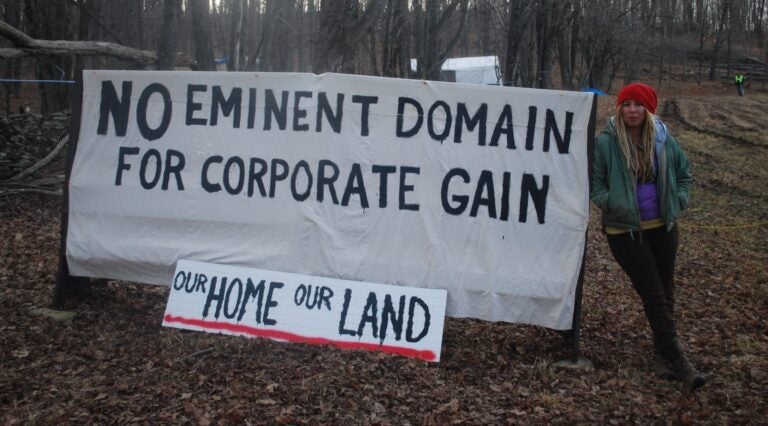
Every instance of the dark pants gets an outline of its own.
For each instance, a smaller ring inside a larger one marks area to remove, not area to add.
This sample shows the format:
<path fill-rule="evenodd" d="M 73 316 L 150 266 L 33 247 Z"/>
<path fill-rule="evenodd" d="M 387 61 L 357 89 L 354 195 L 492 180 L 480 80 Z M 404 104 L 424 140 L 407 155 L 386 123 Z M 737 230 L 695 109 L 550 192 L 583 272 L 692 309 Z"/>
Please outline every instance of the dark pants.
<path fill-rule="evenodd" d="M 608 243 L 617 262 L 628 275 L 636 292 L 641 298 L 646 316 L 654 336 L 654 346 L 657 351 L 664 351 L 676 342 L 676 327 L 674 319 L 674 270 L 678 244 L 678 230 L 676 224 L 668 233 L 665 226 L 646 231 L 607 236 Z"/>

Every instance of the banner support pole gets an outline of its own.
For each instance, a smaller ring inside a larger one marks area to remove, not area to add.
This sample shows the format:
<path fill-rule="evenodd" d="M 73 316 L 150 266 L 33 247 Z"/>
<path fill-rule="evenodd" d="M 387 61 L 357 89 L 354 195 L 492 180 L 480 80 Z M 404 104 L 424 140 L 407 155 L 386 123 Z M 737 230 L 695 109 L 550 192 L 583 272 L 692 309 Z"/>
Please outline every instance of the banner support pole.
<path fill-rule="evenodd" d="M 585 232 L 584 243 L 584 247 L 580 269 L 575 292 L 572 328 L 563 334 L 570 345 L 572 366 L 578 366 L 583 365 L 587 367 L 591 366 L 591 362 L 581 357 L 580 339 L 581 335 L 582 303 L 584 279 L 586 268 L 586 263 L 587 249 L 589 238 L 589 225 Z M 592 170 L 597 108 L 597 95 L 594 93 L 587 135 L 587 150 L 589 191 L 591 192 Z"/>
<path fill-rule="evenodd" d="M 83 277 L 74 277 L 70 275 L 69 269 L 66 257 L 66 242 L 68 229 L 69 203 L 69 184 L 79 137 L 83 98 L 83 69 L 77 69 L 75 73 L 75 83 L 72 95 L 69 131 L 70 135 L 64 182 L 62 192 L 62 199 L 60 231 L 59 259 L 53 296 L 52 306 L 59 309 L 69 297 L 90 285 L 90 279 Z"/>
<path fill-rule="evenodd" d="M 571 341 L 572 359 L 573 363 L 578 363 L 581 356 L 580 349 L 581 322 L 582 312 L 582 304 L 583 286 L 586 261 L 586 243 L 588 235 L 588 230 L 585 234 L 585 244 L 576 290 L 574 308 L 572 327 L 571 332 L 567 334 Z"/>

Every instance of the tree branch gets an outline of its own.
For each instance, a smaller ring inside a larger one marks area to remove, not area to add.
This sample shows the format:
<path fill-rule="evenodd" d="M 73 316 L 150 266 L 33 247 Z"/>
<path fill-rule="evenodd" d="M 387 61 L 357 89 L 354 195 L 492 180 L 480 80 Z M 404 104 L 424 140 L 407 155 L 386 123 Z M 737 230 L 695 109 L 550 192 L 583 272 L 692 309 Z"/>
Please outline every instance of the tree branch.
<path fill-rule="evenodd" d="M 52 196 L 62 196 L 62 190 L 47 190 L 36 188 L 19 188 L 17 189 L 0 190 L 0 197 L 8 196 L 16 194 L 31 193 Z"/>
<path fill-rule="evenodd" d="M 15 46 L 11 48 L 0 48 L 0 59 L 7 59 L 45 55 L 108 56 L 145 64 L 157 64 L 157 56 L 156 52 L 141 50 L 109 42 L 93 41 L 69 41 L 59 40 L 55 41 L 34 39 L 8 24 L 0 19 L 0 37 L 5 37 Z M 177 61 L 178 65 L 195 66 L 195 62 L 187 57 L 180 56 Z"/>
<path fill-rule="evenodd" d="M 8 179 L 4 182 L 17 182 L 25 177 L 30 175 L 39 169 L 50 163 L 61 150 L 69 141 L 69 134 L 63 134 L 58 143 L 54 149 L 47 155 L 42 159 L 37 162 L 33 165 L 19 173 Z"/>
<path fill-rule="evenodd" d="M 30 46 L 35 40 L 14 27 L 8 24 L 4 21 L 0 20 L 0 35 L 6 38 L 15 46 Z"/>

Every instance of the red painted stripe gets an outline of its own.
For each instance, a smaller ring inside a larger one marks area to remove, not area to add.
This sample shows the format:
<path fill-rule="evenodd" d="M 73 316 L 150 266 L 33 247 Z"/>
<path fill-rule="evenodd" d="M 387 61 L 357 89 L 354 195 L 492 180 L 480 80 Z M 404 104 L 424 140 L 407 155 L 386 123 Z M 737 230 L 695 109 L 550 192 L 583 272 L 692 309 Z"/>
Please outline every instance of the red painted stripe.
<path fill-rule="evenodd" d="M 362 349 L 370 351 L 378 351 L 431 361 L 436 361 L 436 354 L 429 350 L 418 350 L 409 348 L 371 343 L 342 341 L 338 341 L 325 338 L 303 336 L 285 331 L 262 329 L 240 324 L 233 324 L 225 322 L 200 320 L 165 314 L 164 321 L 170 323 L 178 323 L 210 330 L 223 330 L 252 336 L 317 345 L 332 345 L 344 349 Z"/>

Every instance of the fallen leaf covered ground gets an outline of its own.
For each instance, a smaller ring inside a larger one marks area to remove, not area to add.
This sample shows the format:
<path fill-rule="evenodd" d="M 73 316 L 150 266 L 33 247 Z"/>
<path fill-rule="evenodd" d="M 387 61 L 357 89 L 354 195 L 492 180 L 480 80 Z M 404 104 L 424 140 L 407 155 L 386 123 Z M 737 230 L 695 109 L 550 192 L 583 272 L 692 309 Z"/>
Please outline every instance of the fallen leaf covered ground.
<path fill-rule="evenodd" d="M 559 333 L 533 326 L 447 318 L 441 363 L 434 364 L 392 355 L 183 331 L 160 327 L 168 288 L 116 281 L 99 282 L 66 303 L 63 309 L 77 314 L 72 320 L 56 320 L 42 314 L 51 305 L 58 258 L 61 198 L 39 195 L 17 195 L 0 198 L 0 421 L 6 424 L 408 424 L 766 424 L 768 417 L 768 176 L 768 138 L 763 129 L 768 113 L 768 95 L 756 94 L 741 98 L 729 95 L 666 98 L 660 112 L 690 157 L 696 182 L 692 207 L 681 221 L 681 243 L 677 271 L 677 314 L 680 335 L 694 364 L 709 375 L 709 384 L 694 393 L 683 392 L 679 383 L 655 377 L 650 365 L 650 335 L 639 301 L 610 254 L 599 230 L 599 212 L 592 209 L 583 302 L 580 353 L 595 365 L 590 371 L 555 368 L 554 363 L 571 357 L 571 349 Z M 599 99 L 598 130 L 611 112 L 613 97 Z M 49 167 L 48 173 L 62 173 L 60 164 Z"/>

